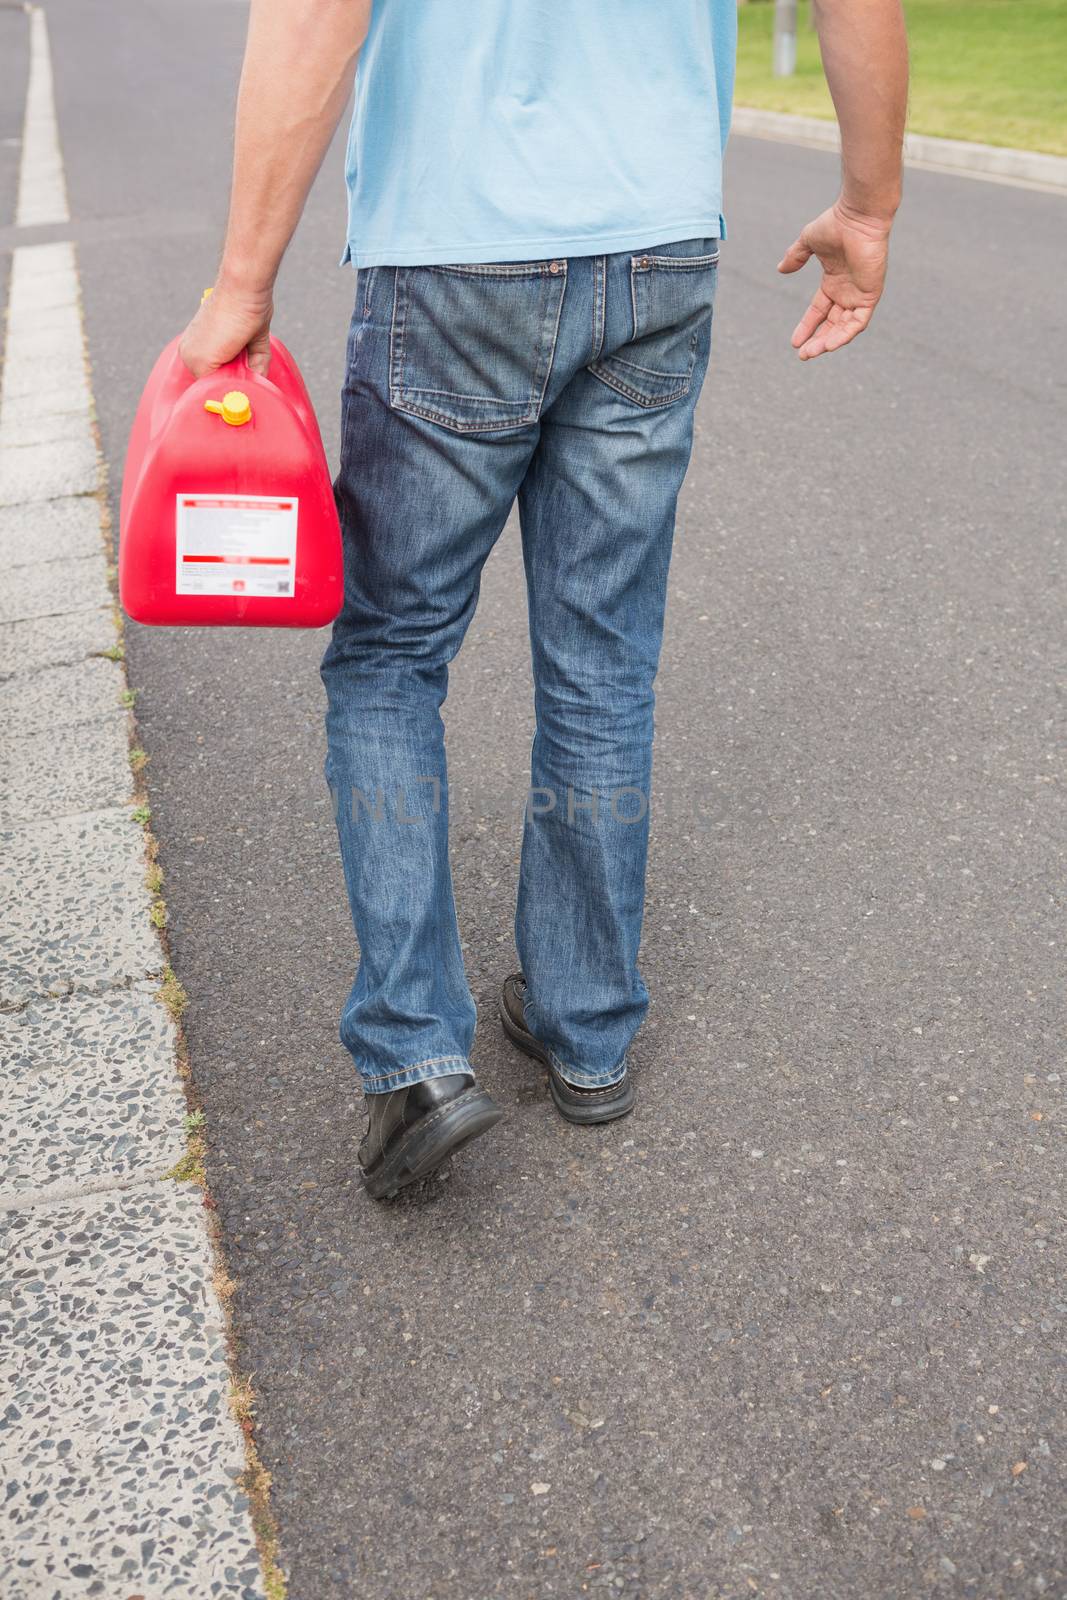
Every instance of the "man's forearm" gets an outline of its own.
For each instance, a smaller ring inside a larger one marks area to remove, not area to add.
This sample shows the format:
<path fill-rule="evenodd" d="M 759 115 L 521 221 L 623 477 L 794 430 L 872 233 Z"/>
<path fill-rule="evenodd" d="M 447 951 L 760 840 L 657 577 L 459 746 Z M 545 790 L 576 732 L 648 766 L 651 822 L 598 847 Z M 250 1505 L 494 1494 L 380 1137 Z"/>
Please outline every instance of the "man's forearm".
<path fill-rule="evenodd" d="M 841 130 L 843 175 L 841 200 L 849 210 L 862 217 L 891 221 L 901 199 L 901 153 L 907 106 L 908 63 L 906 33 L 900 0 L 813 0 L 824 68 Z"/>
<path fill-rule="evenodd" d="M 229 218 L 219 280 L 241 291 L 269 291 L 347 100 L 355 61 L 367 31 L 372 0 L 252 0 L 247 41 L 237 106 L 233 183 Z"/>

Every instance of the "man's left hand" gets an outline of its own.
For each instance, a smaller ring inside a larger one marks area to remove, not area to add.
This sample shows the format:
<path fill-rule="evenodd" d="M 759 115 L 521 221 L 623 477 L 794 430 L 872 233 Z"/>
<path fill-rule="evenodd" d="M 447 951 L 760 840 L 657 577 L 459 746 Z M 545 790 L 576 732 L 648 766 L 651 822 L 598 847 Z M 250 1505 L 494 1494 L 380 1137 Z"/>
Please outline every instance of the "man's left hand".
<path fill-rule="evenodd" d="M 823 267 L 822 282 L 792 336 L 792 344 L 803 361 L 843 347 L 867 327 L 883 291 L 888 261 L 889 221 L 860 215 L 839 202 L 806 226 L 777 267 L 784 275 L 798 271 L 814 255 Z"/>

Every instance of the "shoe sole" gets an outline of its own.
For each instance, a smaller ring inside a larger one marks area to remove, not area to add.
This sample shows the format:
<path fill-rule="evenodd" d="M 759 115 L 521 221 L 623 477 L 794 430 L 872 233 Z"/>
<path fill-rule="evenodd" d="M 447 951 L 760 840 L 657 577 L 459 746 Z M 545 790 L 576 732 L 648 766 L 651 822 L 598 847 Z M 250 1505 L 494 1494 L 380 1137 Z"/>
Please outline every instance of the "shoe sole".
<path fill-rule="evenodd" d="M 547 1068 L 550 1091 L 556 1109 L 565 1120 L 577 1125 L 594 1125 L 616 1120 L 632 1112 L 635 1102 L 635 1096 L 632 1085 L 627 1084 L 627 1093 L 612 1105 L 573 1106 L 568 1102 L 561 1101 L 557 1090 L 555 1073 L 547 1051 L 528 1030 L 519 1027 L 508 1014 L 505 1004 L 501 999 L 498 1010 L 503 1031 L 510 1041 L 526 1055 L 541 1062 Z"/>
<path fill-rule="evenodd" d="M 381 1163 L 370 1172 L 362 1172 L 363 1184 L 370 1197 L 376 1199 L 392 1199 L 401 1189 L 430 1175 L 448 1158 L 500 1121 L 503 1112 L 485 1091 L 475 1086 L 466 1090 L 454 1100 L 421 1118 Z"/>

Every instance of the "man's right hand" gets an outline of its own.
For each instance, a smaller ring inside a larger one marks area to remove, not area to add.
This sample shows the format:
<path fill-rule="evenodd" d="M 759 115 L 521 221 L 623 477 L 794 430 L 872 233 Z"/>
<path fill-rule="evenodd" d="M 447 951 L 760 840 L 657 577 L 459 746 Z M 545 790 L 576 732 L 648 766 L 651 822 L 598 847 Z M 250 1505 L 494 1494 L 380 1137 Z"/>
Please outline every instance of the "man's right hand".
<path fill-rule="evenodd" d="M 369 28 L 372 0 L 250 0 L 247 41 L 237 111 L 230 213 L 218 282 L 184 332 L 179 350 L 188 369 L 200 378 L 247 350 L 251 371 L 267 375 L 273 283 L 314 178 L 347 102 L 358 52 Z"/>
<path fill-rule="evenodd" d="M 247 349 L 249 367 L 255 373 L 266 376 L 270 361 L 269 334 L 273 308 L 270 292 L 237 291 L 220 282 L 204 300 L 182 336 L 179 353 L 188 368 L 197 378 L 209 374 Z"/>

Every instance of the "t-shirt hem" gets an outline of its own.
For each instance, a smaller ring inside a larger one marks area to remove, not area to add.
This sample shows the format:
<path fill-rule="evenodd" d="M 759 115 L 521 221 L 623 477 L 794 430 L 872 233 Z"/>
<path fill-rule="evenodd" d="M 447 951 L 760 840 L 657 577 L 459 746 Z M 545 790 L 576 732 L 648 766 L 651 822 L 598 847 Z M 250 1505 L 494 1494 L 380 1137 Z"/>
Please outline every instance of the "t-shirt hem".
<path fill-rule="evenodd" d="M 726 239 L 726 230 L 722 213 L 713 216 L 667 222 L 656 222 L 617 233 L 586 236 L 559 236 L 485 243 L 362 249 L 350 238 L 341 259 L 341 265 L 351 262 L 356 269 L 379 266 L 472 265 L 567 256 L 594 256 L 697 237 Z"/>

